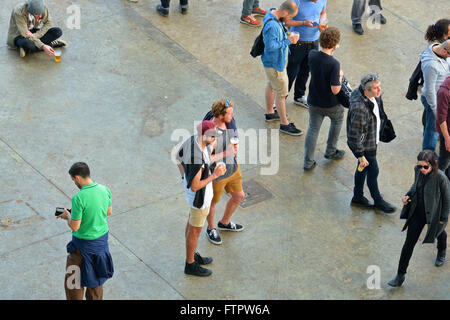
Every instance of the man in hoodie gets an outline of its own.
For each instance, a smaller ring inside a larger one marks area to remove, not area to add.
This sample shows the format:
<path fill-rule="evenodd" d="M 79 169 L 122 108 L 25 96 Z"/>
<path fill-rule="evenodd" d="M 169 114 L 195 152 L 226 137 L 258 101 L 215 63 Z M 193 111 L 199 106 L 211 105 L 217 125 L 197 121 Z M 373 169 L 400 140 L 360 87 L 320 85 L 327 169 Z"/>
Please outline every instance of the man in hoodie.
<path fill-rule="evenodd" d="M 351 201 L 352 204 L 367 207 L 374 207 L 386 213 L 393 213 L 396 209 L 394 206 L 383 199 L 380 193 L 377 180 L 379 171 L 376 155 L 377 151 L 377 146 L 380 140 L 381 120 L 387 118 L 383 108 L 383 102 L 381 96 L 381 82 L 377 74 L 368 74 L 362 78 L 360 86 L 352 92 L 349 110 L 347 117 L 347 143 L 354 155 L 359 160 L 355 174 L 355 179 L 354 195 Z M 375 203 L 371 203 L 364 195 L 363 190 L 366 177 L 369 190 Z M 358 168 L 362 168 L 361 172 Z"/>
<path fill-rule="evenodd" d="M 49 55 L 54 55 L 54 48 L 62 47 L 68 45 L 64 40 L 56 40 L 62 36 L 62 30 L 56 27 L 52 27 L 52 21 L 47 8 L 43 0 L 30 0 L 23 3 L 16 5 L 11 14 L 7 43 L 11 48 L 19 48 L 19 53 L 22 58 L 28 53 L 32 52 L 43 51 Z"/>
<path fill-rule="evenodd" d="M 450 65 L 448 59 L 450 56 L 450 40 L 446 40 L 444 43 L 434 43 L 421 53 L 421 65 L 424 81 L 422 92 L 421 100 L 425 109 L 426 115 L 426 121 L 422 146 L 422 150 L 430 150 L 435 152 L 437 143 L 438 135 L 436 128 L 436 116 L 437 92 L 444 81 L 450 74 Z"/>
<path fill-rule="evenodd" d="M 212 262 L 212 257 L 203 257 L 196 251 L 198 238 L 208 215 L 213 193 L 212 181 L 225 174 L 226 170 L 225 166 L 220 165 L 215 167 L 213 174 L 210 174 L 211 156 L 211 152 L 210 148 L 215 139 L 218 134 L 216 130 L 214 122 L 206 120 L 201 122 L 197 127 L 197 135 L 192 136 L 183 143 L 177 154 L 177 163 L 184 185 L 186 200 L 190 208 L 190 212 L 188 221 L 185 232 L 186 242 L 186 260 L 184 273 L 199 276 L 209 276 L 212 272 L 211 270 L 201 267 Z"/>
<path fill-rule="evenodd" d="M 302 131 L 296 128 L 294 123 L 289 123 L 286 114 L 286 97 L 288 94 L 288 84 L 289 82 L 287 74 L 286 67 L 288 57 L 289 45 L 297 42 L 299 37 L 293 34 L 287 35 L 282 23 L 292 18 L 297 15 L 298 9 L 297 4 L 293 1 L 289 0 L 282 3 L 278 9 L 273 8 L 265 15 L 263 31 L 262 32 L 264 44 L 264 51 L 261 58 L 268 80 L 268 84 L 265 91 L 266 111 L 265 118 L 266 122 L 280 120 L 280 131 L 287 134 L 297 136 L 301 135 Z M 274 111 L 274 99 L 276 103 L 277 112 Z"/>
<path fill-rule="evenodd" d="M 439 169 L 443 171 L 447 176 L 450 180 L 450 76 L 448 76 L 439 89 L 437 95 L 437 109 L 436 124 L 436 128 L 439 134 L 440 140 L 439 158 L 438 161 Z"/>

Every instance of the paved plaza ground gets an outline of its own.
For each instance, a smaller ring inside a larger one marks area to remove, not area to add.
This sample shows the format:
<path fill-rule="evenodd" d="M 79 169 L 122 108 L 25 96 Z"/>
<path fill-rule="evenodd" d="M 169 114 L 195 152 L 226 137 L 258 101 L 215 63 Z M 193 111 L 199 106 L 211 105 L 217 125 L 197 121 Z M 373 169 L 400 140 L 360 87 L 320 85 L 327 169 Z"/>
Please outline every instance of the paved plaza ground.
<path fill-rule="evenodd" d="M 233 234 L 221 233 L 223 245 L 210 244 L 203 231 L 199 240 L 199 252 L 214 258 L 212 276 L 203 279 L 183 274 L 185 250 L 184 232 L 188 211 L 178 170 L 171 160 L 171 151 L 182 139 L 175 134 L 181 129 L 193 133 L 194 121 L 200 121 L 215 100 L 226 97 L 234 101 L 237 124 L 242 130 L 277 129 L 279 124 L 264 122 L 264 88 L 267 80 L 260 60 L 248 55 L 254 39 L 261 30 L 239 24 L 242 0 L 190 0 L 190 13 L 182 16 L 175 0 L 168 18 L 159 17 L 154 9 L 158 0 L 141 0 L 136 5 L 125 0 L 47 0 L 55 24 L 61 26 L 70 45 L 63 50 L 62 62 L 57 64 L 42 52 L 20 59 L 18 52 L 6 47 L 7 28 L 14 0 L 0 7 L 0 203 L 0 299 L 65 299 L 63 283 L 65 274 L 66 250 L 71 234 L 66 224 L 54 217 L 55 206 L 70 206 L 71 197 L 78 191 L 67 171 L 76 160 L 88 162 L 94 180 L 109 187 L 113 198 L 113 214 L 109 219 L 111 251 L 115 266 L 115 276 L 105 284 L 104 299 L 450 299 L 450 263 L 438 269 L 434 265 L 436 246 L 417 244 L 403 288 L 393 289 L 386 284 L 395 274 L 400 253 L 406 234 L 400 232 L 403 224 L 398 215 L 388 216 L 378 211 L 350 207 L 356 161 L 346 144 L 345 124 L 341 132 L 339 147 L 347 152 L 343 160 L 331 161 L 324 158 L 329 121 L 324 121 L 316 152 L 317 167 L 311 172 L 303 172 L 304 143 L 309 112 L 292 104 L 292 94 L 287 101 L 288 118 L 305 132 L 301 137 L 279 136 L 279 164 L 276 175 L 263 175 L 260 170 L 268 167 L 259 155 L 253 164 L 241 158 L 244 186 L 249 198 L 231 219 L 245 226 L 245 231 Z M 422 142 L 422 103 L 405 99 L 408 80 L 418 61 L 418 55 L 426 46 L 424 35 L 427 25 L 450 15 L 449 1 L 382 0 L 387 23 L 379 29 L 368 30 L 363 37 L 353 33 L 350 20 L 351 0 L 328 1 L 329 25 L 339 27 L 342 33 L 341 45 L 335 55 L 352 86 L 356 87 L 361 76 L 375 71 L 381 76 L 385 109 L 393 123 L 398 137 L 393 142 L 379 145 L 380 189 L 386 199 L 401 209 L 401 198 L 413 183 L 413 167 Z M 81 29 L 68 30 L 66 9 L 73 3 L 81 7 Z M 367 267 L 377 265 L 381 272 L 381 289 L 367 289 Z M 279 6 L 280 0 L 260 0 L 264 8 Z M 218 221 L 228 198 L 223 196 L 216 214 Z M 269 141 L 269 149 L 276 144 Z"/>

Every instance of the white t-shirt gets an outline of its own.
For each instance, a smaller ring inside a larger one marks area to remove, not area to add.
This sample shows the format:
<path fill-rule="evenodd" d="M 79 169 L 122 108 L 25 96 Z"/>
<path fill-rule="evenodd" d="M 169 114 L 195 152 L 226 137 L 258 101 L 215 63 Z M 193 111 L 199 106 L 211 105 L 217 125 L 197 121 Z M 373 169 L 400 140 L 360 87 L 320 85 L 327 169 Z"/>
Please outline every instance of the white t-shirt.
<path fill-rule="evenodd" d="M 29 23 L 28 29 L 31 30 L 34 28 L 33 19 L 34 19 L 33 15 L 29 14 L 29 21 L 28 25 Z"/>
<path fill-rule="evenodd" d="M 376 133 L 376 144 L 380 143 L 379 142 L 380 134 L 380 129 L 381 121 L 380 116 L 379 107 L 377 103 L 375 98 L 371 98 L 372 103 L 374 104 L 374 108 L 373 111 L 376 117 L 377 128 Z"/>
<path fill-rule="evenodd" d="M 193 204 L 195 197 L 196 192 L 192 191 L 192 189 L 191 188 L 187 189 L 186 175 L 184 175 L 184 177 L 183 182 L 185 191 L 186 199 L 187 202 L 190 207 L 196 209 L 204 209 L 211 206 L 210 205 L 213 197 L 213 189 L 212 182 L 208 183 L 205 188 L 205 193 L 203 205 L 201 208 L 194 208 Z M 210 165 L 210 157 L 207 146 L 203 151 L 204 159 L 206 164 Z M 196 136 L 195 141 L 196 145 L 201 149 L 201 147 L 198 143 L 197 138 Z"/>

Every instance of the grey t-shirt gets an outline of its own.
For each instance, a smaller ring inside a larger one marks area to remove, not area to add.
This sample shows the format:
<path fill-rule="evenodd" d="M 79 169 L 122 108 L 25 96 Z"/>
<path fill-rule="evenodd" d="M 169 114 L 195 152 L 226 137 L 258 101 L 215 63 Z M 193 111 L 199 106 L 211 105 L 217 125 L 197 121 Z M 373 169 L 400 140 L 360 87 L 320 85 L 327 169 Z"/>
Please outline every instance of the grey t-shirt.
<path fill-rule="evenodd" d="M 221 134 L 217 138 L 217 146 L 215 150 L 214 149 L 214 154 L 218 154 L 224 152 L 228 148 L 231 143 L 230 140 L 232 137 L 231 133 L 235 130 L 225 130 L 217 127 L 217 131 Z M 225 162 L 226 166 L 226 173 L 222 176 L 216 179 L 218 181 L 229 177 L 237 171 L 238 165 L 235 157 L 231 156 L 232 157 L 226 157 L 217 162 Z M 214 163 L 211 170 L 214 170 L 216 163 Z"/>

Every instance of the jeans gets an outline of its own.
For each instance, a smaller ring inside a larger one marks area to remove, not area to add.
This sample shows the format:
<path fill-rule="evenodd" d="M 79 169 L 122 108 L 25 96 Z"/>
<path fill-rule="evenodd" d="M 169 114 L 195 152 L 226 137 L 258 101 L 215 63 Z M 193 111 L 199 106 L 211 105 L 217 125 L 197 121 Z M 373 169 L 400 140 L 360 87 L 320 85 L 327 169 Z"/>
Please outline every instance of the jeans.
<path fill-rule="evenodd" d="M 364 197 L 364 192 L 363 190 L 365 181 L 367 175 L 367 184 L 371 195 L 375 203 L 379 202 L 379 201 L 383 200 L 381 195 L 379 191 L 377 179 L 379 173 L 379 169 L 376 157 L 376 155 L 373 156 L 365 155 L 365 157 L 369 163 L 369 166 L 365 167 L 363 171 L 359 172 L 357 168 L 355 174 L 355 178 L 354 197 Z M 359 166 L 359 161 L 357 166 Z"/>
<path fill-rule="evenodd" d="M 161 6 L 164 8 L 169 8 L 170 4 L 170 0 L 161 0 Z M 188 4 L 188 0 L 180 0 L 180 5 L 183 6 L 187 6 Z"/>
<path fill-rule="evenodd" d="M 398 269 L 398 274 L 406 274 L 407 268 L 415 246 L 423 229 L 426 224 L 426 219 L 425 212 L 419 212 L 415 211 L 408 225 L 407 234 L 405 242 L 402 249 Z M 438 251 L 446 250 L 447 240 L 447 235 L 444 230 L 437 238 L 437 245 Z"/>
<path fill-rule="evenodd" d="M 351 14 L 351 19 L 353 24 L 356 24 L 361 23 L 361 18 L 365 10 L 365 8 L 366 0 L 354 0 L 353 3 Z M 372 6 L 377 6 L 381 12 L 382 9 L 381 4 L 381 0 L 369 0 L 369 7 Z"/>
<path fill-rule="evenodd" d="M 421 95 L 421 101 L 424 106 L 426 114 L 426 120 L 423 141 L 422 146 L 422 150 L 430 150 L 434 152 L 435 153 L 438 137 L 439 136 L 436 130 L 435 118 L 434 114 L 425 97 Z"/>
<path fill-rule="evenodd" d="M 244 0 L 243 3 L 242 17 L 245 17 L 252 13 L 253 9 L 255 9 L 259 7 L 259 0 Z"/>
<path fill-rule="evenodd" d="M 322 123 L 325 117 L 329 117 L 331 121 L 328 137 L 325 155 L 331 155 L 335 153 L 337 149 L 337 143 L 342 126 L 344 117 L 344 108 L 340 105 L 336 105 L 335 107 L 329 108 L 321 108 L 313 106 L 309 106 L 309 124 L 305 142 L 305 148 L 304 167 L 307 168 L 311 167 L 314 163 L 314 154 L 319 133 Z"/>
<path fill-rule="evenodd" d="M 443 171 L 450 180 L 450 152 L 447 151 L 445 147 L 445 141 L 443 136 L 439 136 L 440 141 L 439 156 L 438 163 L 439 169 Z"/>
<path fill-rule="evenodd" d="M 289 81 L 288 88 L 290 92 L 292 86 L 295 80 L 294 99 L 297 99 L 305 95 L 306 88 L 306 84 L 309 76 L 310 68 L 309 70 L 308 58 L 309 52 L 314 49 L 318 49 L 318 39 L 314 43 L 308 44 L 291 44 L 289 48 L 290 52 L 288 59 L 287 70 Z"/>
<path fill-rule="evenodd" d="M 22 36 L 18 36 L 14 39 L 14 43 L 18 48 L 22 48 L 24 49 L 26 53 L 40 51 L 32 41 Z M 40 41 L 46 45 L 50 45 L 52 41 L 56 40 L 62 36 L 62 31 L 60 28 L 54 27 L 55 28 L 50 28 L 45 35 L 41 38 L 40 37 Z M 36 33 L 39 29 L 32 29 L 31 31 L 32 33 Z"/>

